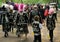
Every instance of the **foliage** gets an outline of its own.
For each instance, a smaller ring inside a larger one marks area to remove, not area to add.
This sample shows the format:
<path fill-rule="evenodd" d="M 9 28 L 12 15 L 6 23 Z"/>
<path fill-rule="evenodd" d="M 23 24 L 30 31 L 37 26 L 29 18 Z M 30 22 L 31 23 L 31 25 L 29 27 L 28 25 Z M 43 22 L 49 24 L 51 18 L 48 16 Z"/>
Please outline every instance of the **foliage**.
<path fill-rule="evenodd" d="M 0 6 L 2 4 L 2 0 L 0 0 Z"/>
<path fill-rule="evenodd" d="M 34 4 L 39 3 L 47 3 L 51 0 L 47 1 L 49 0 L 22 0 L 23 2 L 24 3 L 33 4 L 36 3 Z M 14 2 L 16 2 L 20 3 L 22 1 L 20 0 L 14 0 Z"/>
<path fill-rule="evenodd" d="M 52 0 L 21 0 L 23 1 L 23 3 L 33 4 L 36 3 L 34 4 L 38 3 L 41 3 L 46 4 L 44 3 L 48 3 Z M 22 1 L 20 0 L 11 0 L 14 2 L 20 3 Z M 1 4 L 3 0 L 0 0 L 0 4 Z M 58 0 L 59 1 L 60 3 L 60 0 Z"/>

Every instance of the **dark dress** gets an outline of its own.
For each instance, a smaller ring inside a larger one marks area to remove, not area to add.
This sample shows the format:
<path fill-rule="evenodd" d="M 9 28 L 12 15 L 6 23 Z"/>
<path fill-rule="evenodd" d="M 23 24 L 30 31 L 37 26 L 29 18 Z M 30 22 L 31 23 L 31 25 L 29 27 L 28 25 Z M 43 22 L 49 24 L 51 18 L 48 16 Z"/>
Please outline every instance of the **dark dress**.
<path fill-rule="evenodd" d="M 8 13 L 7 16 L 8 16 L 9 24 L 10 32 L 13 27 L 14 29 L 14 14 L 12 13 Z"/>
<path fill-rule="evenodd" d="M 2 21 L 3 19 L 2 24 L 3 28 L 3 32 L 7 32 L 5 31 L 9 32 L 10 30 L 8 26 L 8 22 L 5 17 L 5 15 L 3 15 Z"/>
<path fill-rule="evenodd" d="M 18 14 L 17 17 L 16 23 L 17 25 L 17 30 L 18 28 L 20 32 L 20 33 L 24 33 L 27 34 L 28 32 L 28 18 L 26 14 L 27 13 L 23 13 L 23 15 Z M 21 29 L 22 27 L 22 30 L 19 29 Z"/>

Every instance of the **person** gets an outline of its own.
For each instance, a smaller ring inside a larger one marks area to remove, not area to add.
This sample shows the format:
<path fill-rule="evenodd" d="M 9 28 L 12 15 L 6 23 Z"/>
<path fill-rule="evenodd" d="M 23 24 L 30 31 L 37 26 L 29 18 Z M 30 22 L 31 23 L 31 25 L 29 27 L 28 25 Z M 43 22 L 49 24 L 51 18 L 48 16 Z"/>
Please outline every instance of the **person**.
<path fill-rule="evenodd" d="M 29 4 L 27 4 L 26 6 L 25 4 L 24 10 L 26 14 L 27 12 L 28 19 L 28 23 L 30 23 L 30 11 L 29 7 L 30 9 Z"/>
<path fill-rule="evenodd" d="M 54 14 L 54 10 L 55 9 L 51 8 L 49 9 L 49 13 L 47 17 L 46 25 L 48 30 L 49 30 L 50 42 L 53 42 L 53 32 L 56 26 L 55 25 L 55 19 L 53 15 Z"/>
<path fill-rule="evenodd" d="M 29 32 L 28 29 L 28 20 L 29 22 L 28 18 L 28 14 L 26 10 L 23 12 L 23 13 L 25 21 L 24 23 L 26 23 L 24 27 L 25 38 L 27 39 L 27 36 Z"/>
<path fill-rule="evenodd" d="M 34 20 L 32 24 L 34 35 L 34 42 L 38 42 L 36 41 L 41 42 L 41 31 L 42 25 L 39 21 L 39 16 L 35 16 L 34 19 Z"/>
<path fill-rule="evenodd" d="M 17 10 L 18 12 L 18 6 L 19 6 L 16 2 L 14 5 L 14 10 Z"/>
<path fill-rule="evenodd" d="M 7 14 L 9 22 L 9 26 L 11 29 L 12 33 L 13 33 L 14 21 L 14 17 L 13 10 L 10 9 L 9 13 Z"/>
<path fill-rule="evenodd" d="M 19 12 L 23 12 L 25 4 L 24 6 L 23 2 L 21 2 L 18 6 L 18 10 Z"/>
<path fill-rule="evenodd" d="M 38 9 L 36 4 L 35 6 L 34 4 L 33 9 L 34 10 L 31 10 L 30 14 L 31 20 L 31 24 L 34 20 L 34 16 L 39 15 Z"/>
<path fill-rule="evenodd" d="M 46 18 L 48 15 L 49 9 L 49 5 L 47 5 L 45 6 L 44 17 Z"/>
<path fill-rule="evenodd" d="M 4 37 L 8 37 L 8 33 L 10 30 L 8 26 L 8 22 L 9 22 L 6 14 L 4 13 L 3 12 L 2 19 L 2 24 L 4 35 Z"/>
<path fill-rule="evenodd" d="M 21 12 L 17 14 L 16 25 L 17 23 L 17 32 L 16 32 L 19 38 L 20 36 L 20 34 L 25 34 L 26 39 L 27 37 L 28 31 L 28 27 L 27 22 L 28 24 L 28 18 L 26 13 L 25 12 Z M 22 29 L 22 30 L 21 31 L 21 29 Z"/>
<path fill-rule="evenodd" d="M 38 10 L 43 22 L 44 22 L 44 12 L 43 5 L 40 5 L 40 8 Z"/>
<path fill-rule="evenodd" d="M 30 25 L 32 23 L 32 19 L 33 15 L 32 17 L 33 6 L 29 7 L 31 8 L 30 11 Z"/>

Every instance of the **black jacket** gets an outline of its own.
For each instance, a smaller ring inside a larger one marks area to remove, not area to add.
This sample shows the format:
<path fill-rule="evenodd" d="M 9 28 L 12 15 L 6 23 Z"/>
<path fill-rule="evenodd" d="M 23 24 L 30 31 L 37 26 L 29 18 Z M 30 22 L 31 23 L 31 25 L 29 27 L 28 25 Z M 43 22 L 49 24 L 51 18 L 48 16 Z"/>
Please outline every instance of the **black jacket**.
<path fill-rule="evenodd" d="M 53 15 L 52 16 L 50 19 L 48 15 L 46 23 L 48 25 L 46 25 L 48 29 L 49 30 L 54 30 L 55 26 L 55 19 Z"/>
<path fill-rule="evenodd" d="M 18 24 L 23 23 L 28 23 L 28 18 L 26 14 L 24 12 L 23 15 L 17 14 L 16 24 L 17 24 L 20 23 Z"/>

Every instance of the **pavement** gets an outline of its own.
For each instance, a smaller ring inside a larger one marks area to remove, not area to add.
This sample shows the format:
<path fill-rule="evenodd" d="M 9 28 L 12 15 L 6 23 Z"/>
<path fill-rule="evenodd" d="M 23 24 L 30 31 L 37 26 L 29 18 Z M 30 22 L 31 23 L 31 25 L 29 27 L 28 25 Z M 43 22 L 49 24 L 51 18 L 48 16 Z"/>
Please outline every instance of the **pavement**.
<path fill-rule="evenodd" d="M 22 38 L 18 38 L 16 34 L 16 29 L 14 29 L 14 33 L 10 32 L 9 33 L 9 37 L 5 38 L 4 36 L 4 32 L 2 30 L 2 26 L 0 24 L 0 42 L 33 42 L 34 36 L 34 34 L 32 30 L 32 26 L 30 25 L 28 26 L 29 32 L 29 33 L 27 37 L 27 39 L 24 39 L 26 37 L 23 36 L 23 40 L 20 39 Z M 58 14 L 58 20 L 56 22 L 56 27 L 54 31 L 54 42 L 60 42 L 60 14 Z M 41 29 L 42 41 L 43 42 L 49 42 L 50 37 L 49 36 L 49 31 L 48 31 L 46 26 L 42 26 L 44 27 Z"/>

